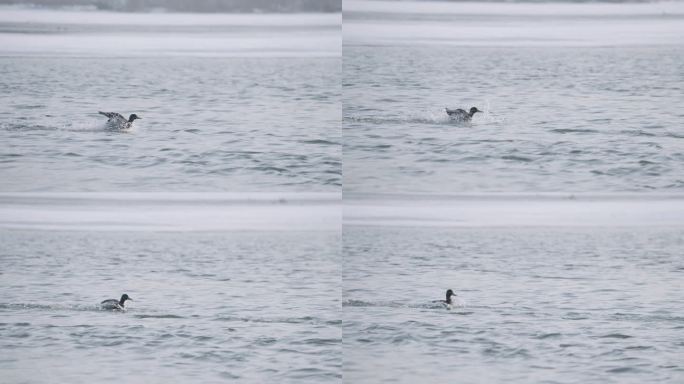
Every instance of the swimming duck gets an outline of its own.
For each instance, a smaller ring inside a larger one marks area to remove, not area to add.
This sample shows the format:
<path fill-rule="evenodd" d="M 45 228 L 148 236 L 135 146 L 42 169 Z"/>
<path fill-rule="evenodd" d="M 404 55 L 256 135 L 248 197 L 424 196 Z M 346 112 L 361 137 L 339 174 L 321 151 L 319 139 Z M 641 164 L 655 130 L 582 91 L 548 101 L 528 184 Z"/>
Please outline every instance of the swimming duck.
<path fill-rule="evenodd" d="M 440 300 L 439 302 L 443 303 L 448 310 L 451 310 L 456 304 L 452 298 L 452 296 L 456 296 L 452 290 L 453 289 L 448 289 L 446 292 L 446 300 Z"/>
<path fill-rule="evenodd" d="M 128 294 L 123 294 L 120 300 L 112 299 L 108 299 L 101 302 L 101 305 L 102 309 L 114 310 L 118 310 L 122 311 L 125 310 L 124 304 L 125 305 L 125 300 L 134 300 L 127 295 Z"/>
<path fill-rule="evenodd" d="M 142 119 L 135 114 L 131 114 L 127 121 L 121 114 L 114 112 L 105 112 L 99 111 L 98 113 L 108 117 L 107 126 L 111 129 L 122 130 L 126 130 L 131 128 L 133 121 L 137 119 Z"/>
<path fill-rule="evenodd" d="M 446 108 L 446 113 L 450 116 L 452 120 L 463 121 L 470 121 L 476 112 L 482 112 L 475 107 L 471 107 L 469 113 L 462 109 L 457 109 L 451 110 L 453 109 Z"/>

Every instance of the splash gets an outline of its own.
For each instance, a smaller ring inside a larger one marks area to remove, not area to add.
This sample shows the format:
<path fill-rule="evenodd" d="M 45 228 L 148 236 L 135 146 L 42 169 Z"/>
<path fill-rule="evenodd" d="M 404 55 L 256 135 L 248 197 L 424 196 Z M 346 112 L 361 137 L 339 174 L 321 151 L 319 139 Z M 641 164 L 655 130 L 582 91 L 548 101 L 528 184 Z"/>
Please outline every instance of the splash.
<path fill-rule="evenodd" d="M 0 123 L 0 130 L 8 131 L 31 132 L 47 131 L 62 132 L 102 132 L 125 133 L 135 133 L 136 131 L 135 127 L 125 130 L 113 130 L 107 127 L 108 126 L 99 119 L 97 120 L 92 120 L 73 122 L 60 122 L 56 124 L 31 124 L 10 122 L 8 123 Z"/>

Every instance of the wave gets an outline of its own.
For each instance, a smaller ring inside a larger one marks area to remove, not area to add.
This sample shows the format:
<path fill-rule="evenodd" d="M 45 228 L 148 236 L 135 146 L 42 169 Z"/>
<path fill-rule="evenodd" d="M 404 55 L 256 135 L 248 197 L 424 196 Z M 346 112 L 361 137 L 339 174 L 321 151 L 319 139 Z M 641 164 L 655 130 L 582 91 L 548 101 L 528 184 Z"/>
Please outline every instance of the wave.
<path fill-rule="evenodd" d="M 149 318 L 156 319 L 182 319 L 186 317 L 171 314 L 151 315 L 141 314 L 140 314 L 133 316 L 140 319 L 145 319 Z"/>
<path fill-rule="evenodd" d="M 388 125 L 395 124 L 399 125 L 410 124 L 456 126 L 467 127 L 481 124 L 500 123 L 506 121 L 502 117 L 493 115 L 487 112 L 481 116 L 476 116 L 470 121 L 465 121 L 455 120 L 451 118 L 442 110 L 439 112 L 426 112 L 422 114 L 403 116 L 380 116 L 376 117 L 358 116 L 345 116 L 344 120 L 352 124 L 360 123 L 378 125 Z"/>
<path fill-rule="evenodd" d="M 80 304 L 47 304 L 25 303 L 0 303 L 0 309 L 21 310 L 30 310 L 53 311 L 70 311 L 93 312 L 110 312 L 123 313 L 123 312 L 104 309 L 98 304 L 92 304 L 88 305 Z"/>
<path fill-rule="evenodd" d="M 612 333 L 610 334 L 603 335 L 599 336 L 596 337 L 600 338 L 612 338 L 623 339 L 632 338 L 633 336 L 623 334 L 619 333 Z"/>
<path fill-rule="evenodd" d="M 423 309 L 437 309 L 444 310 L 445 308 L 444 304 L 440 302 L 414 303 L 410 303 L 386 301 L 381 301 L 373 302 L 351 299 L 343 301 L 342 307 L 375 307 L 398 308 Z M 462 301 L 456 305 L 454 309 L 462 309 L 466 307 L 466 303 Z M 473 312 L 468 312 L 465 314 L 469 314 Z"/>
<path fill-rule="evenodd" d="M 379 125 L 394 124 L 404 124 L 408 123 L 423 124 L 447 124 L 451 125 L 455 123 L 450 120 L 448 116 L 438 117 L 439 116 L 431 117 L 427 116 L 423 117 L 360 117 L 350 116 L 343 119 L 352 123 L 367 123 Z"/>
<path fill-rule="evenodd" d="M 106 125 L 100 120 L 87 121 L 62 123 L 48 125 L 40 124 L 36 124 L 14 123 L 10 122 L 0 123 L 0 129 L 7 131 L 29 132 L 38 131 L 53 131 L 57 132 L 61 131 L 68 132 L 97 132 L 120 133 L 133 133 L 137 131 L 135 126 L 127 130 L 116 130 L 108 129 Z"/>
<path fill-rule="evenodd" d="M 340 143 L 326 140 L 320 139 L 317 139 L 313 140 L 301 140 L 298 142 L 305 144 L 310 144 L 329 145 L 333 145 L 337 146 L 341 144 Z"/>
<path fill-rule="evenodd" d="M 592 129 L 582 129 L 559 128 L 555 129 L 552 129 L 549 131 L 562 134 L 575 133 L 598 133 L 599 131 Z"/>
<path fill-rule="evenodd" d="M 295 317 L 276 317 L 272 318 L 264 317 L 228 316 L 219 316 L 213 319 L 216 321 L 235 322 L 264 323 L 273 323 L 296 324 L 307 324 L 318 325 L 322 324 L 329 325 L 339 325 L 339 321 L 334 321 L 326 320 L 316 317 L 311 316 Z"/>

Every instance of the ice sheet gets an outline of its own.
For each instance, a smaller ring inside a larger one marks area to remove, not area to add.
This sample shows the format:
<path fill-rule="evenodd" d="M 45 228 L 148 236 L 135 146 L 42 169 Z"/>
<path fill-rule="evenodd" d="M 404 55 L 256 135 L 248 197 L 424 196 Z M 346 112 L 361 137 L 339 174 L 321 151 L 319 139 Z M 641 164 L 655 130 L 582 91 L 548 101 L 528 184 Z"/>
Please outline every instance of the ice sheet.
<path fill-rule="evenodd" d="M 238 231 L 258 230 L 340 231 L 341 209 L 340 195 L 335 193 L 302 193 L 280 194 L 265 193 L 243 194 L 218 193 L 1 193 L 0 198 L 0 229 L 107 231 Z"/>
<path fill-rule="evenodd" d="M 562 227 L 609 226 L 613 227 L 656 226 L 684 226 L 684 196 L 680 195 L 581 194 L 577 195 L 563 194 L 530 194 L 428 195 L 345 195 L 344 210 L 344 225 L 456 227 L 522 227 L 547 226 Z"/>
<path fill-rule="evenodd" d="M 122 13 L 97 11 L 79 12 L 71 11 L 0 8 L 0 56 L 44 55 L 102 57 L 173 56 L 226 57 L 335 57 L 341 55 L 341 14 L 250 14 Z"/>
<path fill-rule="evenodd" d="M 361 45 L 443 44 L 470 46 L 623 46 L 646 45 L 679 45 L 684 32 L 684 2 L 626 3 L 479 3 L 350 1 L 345 3 L 344 44 Z"/>

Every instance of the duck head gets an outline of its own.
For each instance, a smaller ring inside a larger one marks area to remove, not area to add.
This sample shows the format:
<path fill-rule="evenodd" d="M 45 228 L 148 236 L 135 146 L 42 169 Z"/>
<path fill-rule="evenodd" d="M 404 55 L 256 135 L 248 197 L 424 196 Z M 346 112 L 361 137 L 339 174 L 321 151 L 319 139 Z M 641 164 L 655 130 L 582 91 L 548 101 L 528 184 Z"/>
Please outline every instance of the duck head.
<path fill-rule="evenodd" d="M 471 107 L 469 112 L 470 116 L 472 116 L 477 112 L 483 112 L 479 110 L 475 107 Z"/>
<path fill-rule="evenodd" d="M 123 294 L 121 297 L 119 304 L 122 306 L 123 306 L 126 300 L 132 300 L 130 301 L 134 300 L 127 295 L 128 294 Z"/>
<path fill-rule="evenodd" d="M 135 114 L 131 114 L 129 118 L 128 122 L 132 122 L 137 119 L 142 119 Z"/>
<path fill-rule="evenodd" d="M 446 302 L 450 304 L 451 302 L 451 297 L 455 295 L 452 289 L 448 289 L 446 293 Z"/>

